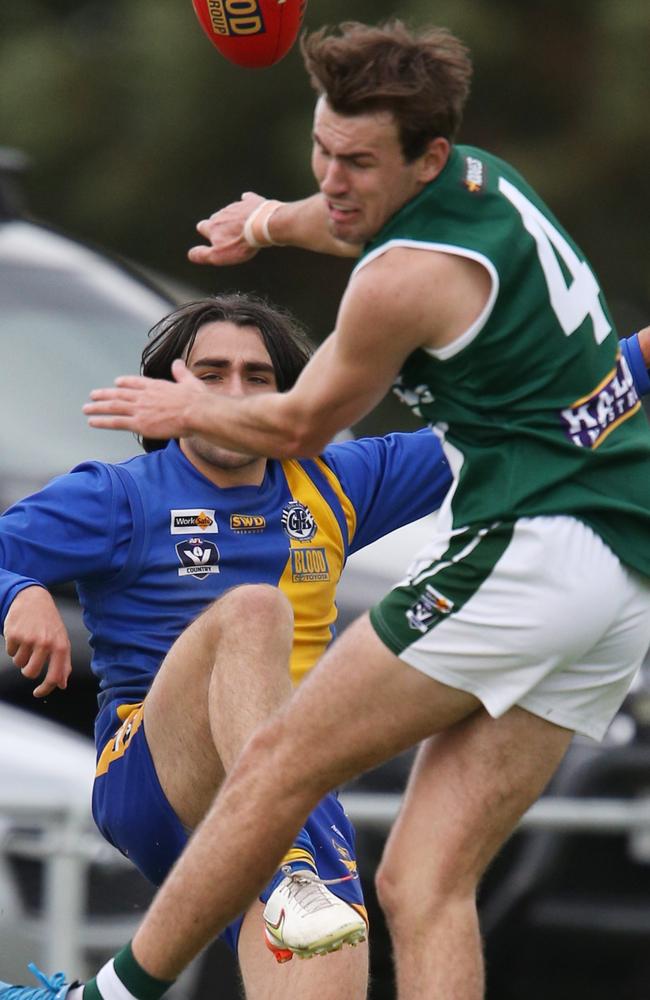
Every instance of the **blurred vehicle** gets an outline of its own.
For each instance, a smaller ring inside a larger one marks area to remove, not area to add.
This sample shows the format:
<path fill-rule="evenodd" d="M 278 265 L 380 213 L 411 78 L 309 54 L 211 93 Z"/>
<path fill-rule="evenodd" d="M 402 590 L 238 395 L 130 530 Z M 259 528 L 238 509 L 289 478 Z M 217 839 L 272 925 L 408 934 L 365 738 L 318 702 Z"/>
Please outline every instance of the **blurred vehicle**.
<path fill-rule="evenodd" d="M 56 587 L 54 596 L 71 638 L 73 672 L 67 691 L 38 701 L 1 646 L 0 653 L 0 976 L 7 981 L 24 982 L 27 962 L 34 960 L 49 973 L 63 967 L 80 976 L 88 974 L 130 938 L 154 891 L 144 878 L 98 835 L 90 814 L 90 794 L 96 759 L 91 737 L 96 709 L 97 685 L 90 669 L 90 649 L 73 585 Z M 0 510 L 86 459 L 120 461 L 139 451 L 133 436 L 89 429 L 80 409 L 92 386 L 109 384 L 119 373 L 139 371 L 141 351 L 149 328 L 182 300 L 171 283 L 154 280 L 135 267 L 29 218 L 22 208 L 19 177 L 26 163 L 17 151 L 0 149 L 0 456 Z M 210 956 L 230 997 L 239 996 L 234 963 L 221 945 Z M 175 987 L 180 996 L 192 993 L 202 974 L 202 963 L 196 963 Z"/>
<path fill-rule="evenodd" d="M 489 1000 L 632 1000 L 649 1000 L 650 987 L 650 666 L 648 661 L 602 745 L 576 738 L 550 788 L 499 856 L 484 880 L 480 906 L 486 942 Z M 90 387 L 107 383 L 120 372 L 137 370 L 146 330 L 178 302 L 175 293 L 143 276 L 134 268 L 28 219 L 20 208 L 15 180 L 20 164 L 14 154 L 0 152 L 0 455 L 0 509 L 86 458 L 118 461 L 137 451 L 137 442 L 127 435 L 88 430 L 80 411 Z M 89 737 L 95 712 L 96 685 L 89 669 L 88 642 L 72 587 L 62 587 L 55 595 L 72 639 L 74 672 L 68 691 L 38 702 L 5 653 L 0 651 L 0 977 L 22 981 L 26 959 L 52 960 L 46 972 L 62 967 L 67 929 L 76 925 L 74 944 L 83 966 L 70 971 L 80 975 L 129 936 L 132 921 L 151 896 L 151 889 L 94 831 L 89 813 L 93 752 Z M 393 998 L 389 942 L 372 886 L 372 877 L 412 759 L 410 752 L 361 778 L 343 792 L 357 826 L 360 865 L 372 920 L 373 1000 Z M 384 594 L 433 528 L 429 517 L 352 556 L 337 594 L 341 628 Z M 202 996 L 218 981 L 222 1000 L 240 996 L 233 959 L 217 944 L 183 984 L 187 995 Z M 62 881 L 69 886 L 62 912 L 55 906 Z M 82 736 L 45 724 L 56 719 Z"/>
<path fill-rule="evenodd" d="M 21 210 L 18 177 L 24 162 L 16 151 L 0 150 L 0 448 L 1 459 L 0 510 L 88 457 L 119 461 L 135 451 L 136 443 L 127 436 L 89 430 L 80 410 L 90 388 L 122 372 L 138 370 L 141 347 L 149 327 L 174 305 L 173 297 L 121 263 L 26 217 Z M 54 595 L 72 639 L 73 679 L 64 697 L 37 701 L 4 650 L 0 653 L 0 962 L 4 979 L 23 981 L 28 960 L 46 963 L 62 950 L 68 956 L 67 923 L 78 906 L 84 918 L 73 946 L 88 968 L 94 954 L 121 943 L 133 928 L 135 909 L 148 901 L 152 890 L 95 832 L 89 808 L 95 751 L 90 737 L 96 706 L 96 684 L 90 670 L 88 641 L 73 586 L 58 587 Z M 59 720 L 87 736 L 67 732 L 51 720 Z M 23 704 L 30 713 L 9 707 Z"/>
<path fill-rule="evenodd" d="M 22 165 L 19 153 L 0 149 L 0 400 L 1 510 L 89 457 L 117 462 L 138 451 L 138 443 L 129 435 L 89 429 L 80 410 L 92 386 L 109 384 L 118 373 L 139 371 L 140 355 L 148 329 L 177 303 L 173 294 L 125 264 L 30 219 L 21 211 L 17 180 Z M 29 685 L 17 683 L 20 679 L 5 655 L 0 653 L 0 698 L 30 708 L 90 734 L 95 710 L 95 684 L 90 674 L 87 635 L 80 618 L 74 587 L 63 587 L 56 590 L 57 603 L 71 635 L 75 668 L 68 696 L 34 704 Z"/>

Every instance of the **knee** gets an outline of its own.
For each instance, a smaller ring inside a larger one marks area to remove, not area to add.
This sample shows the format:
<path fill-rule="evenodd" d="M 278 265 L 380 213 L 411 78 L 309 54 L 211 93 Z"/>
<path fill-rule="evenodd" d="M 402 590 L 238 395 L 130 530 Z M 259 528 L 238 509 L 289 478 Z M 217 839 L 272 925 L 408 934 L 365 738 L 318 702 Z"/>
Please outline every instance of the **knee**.
<path fill-rule="evenodd" d="M 431 863 L 431 857 L 423 857 L 420 864 L 416 858 L 402 856 L 398 858 L 384 857 L 376 872 L 375 883 L 378 900 L 392 933 L 399 933 L 403 929 L 412 934 L 419 928 L 425 929 L 434 922 L 450 919 L 454 912 L 475 910 L 478 879 L 464 869 L 462 863 L 456 865 L 452 858 L 437 857 L 435 865 Z M 431 844 L 431 852 L 436 850 Z"/>
<path fill-rule="evenodd" d="M 394 867 L 384 857 L 375 873 L 375 885 L 378 901 L 389 926 L 393 926 L 398 919 L 404 907 L 405 899 L 402 894 L 407 891 L 407 878 Z"/>
<path fill-rule="evenodd" d="M 205 628 L 215 632 L 215 636 L 223 633 L 224 628 L 231 632 L 237 629 L 243 630 L 248 636 L 281 632 L 292 636 L 294 622 L 292 606 L 284 594 L 275 586 L 264 584 L 253 584 L 234 587 L 210 605 L 202 615 L 202 621 Z"/>
<path fill-rule="evenodd" d="M 261 584 L 247 584 L 231 588 L 213 603 L 207 611 L 227 615 L 230 623 L 234 612 L 237 613 L 238 620 L 246 621 L 249 627 L 253 623 L 269 621 L 293 624 L 293 612 L 290 602 L 279 588 L 272 585 L 260 583 Z"/>

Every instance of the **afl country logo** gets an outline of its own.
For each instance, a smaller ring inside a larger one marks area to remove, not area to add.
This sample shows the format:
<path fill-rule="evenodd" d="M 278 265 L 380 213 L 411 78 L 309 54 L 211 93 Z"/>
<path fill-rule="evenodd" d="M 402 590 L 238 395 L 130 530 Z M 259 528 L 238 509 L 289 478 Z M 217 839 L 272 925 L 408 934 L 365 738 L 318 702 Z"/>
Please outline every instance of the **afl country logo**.
<path fill-rule="evenodd" d="M 281 519 L 282 526 L 289 537 L 301 541 L 308 541 L 313 538 L 317 530 L 317 525 L 308 507 L 298 501 L 291 501 L 283 508 Z"/>
<path fill-rule="evenodd" d="M 191 538 L 185 541 L 178 542 L 175 547 L 181 566 L 178 570 L 178 576 L 191 576 L 198 579 L 203 579 L 210 574 L 219 573 L 220 569 L 218 564 L 220 556 L 218 548 L 213 542 L 198 538 Z"/>
<path fill-rule="evenodd" d="M 409 628 L 416 630 L 424 634 L 445 615 L 450 614 L 454 608 L 454 602 L 442 594 L 429 584 L 427 584 L 419 600 L 410 607 L 405 613 Z"/>

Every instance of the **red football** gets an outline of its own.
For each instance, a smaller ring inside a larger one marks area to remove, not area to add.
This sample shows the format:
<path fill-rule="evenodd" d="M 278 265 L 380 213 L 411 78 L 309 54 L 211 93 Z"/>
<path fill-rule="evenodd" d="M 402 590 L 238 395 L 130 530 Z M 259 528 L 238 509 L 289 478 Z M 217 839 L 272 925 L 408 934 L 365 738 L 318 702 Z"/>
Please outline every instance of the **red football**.
<path fill-rule="evenodd" d="M 237 65 L 248 68 L 259 68 L 268 67 L 279 61 L 293 45 L 299 32 L 307 0 L 192 0 L 194 9 L 205 34 L 222 55 Z"/>

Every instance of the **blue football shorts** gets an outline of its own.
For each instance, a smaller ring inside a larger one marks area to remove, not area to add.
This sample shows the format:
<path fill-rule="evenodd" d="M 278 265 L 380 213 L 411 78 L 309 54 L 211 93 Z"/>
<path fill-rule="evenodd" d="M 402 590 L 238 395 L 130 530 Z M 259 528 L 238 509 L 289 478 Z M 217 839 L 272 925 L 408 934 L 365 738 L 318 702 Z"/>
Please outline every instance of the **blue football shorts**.
<path fill-rule="evenodd" d="M 124 723 L 99 754 L 92 799 L 92 810 L 95 823 L 106 840 L 128 858 L 149 881 L 159 887 L 184 848 L 191 832 L 182 824 L 162 790 L 147 742 L 143 722 L 143 708 L 141 704 L 118 712 Z M 305 826 L 313 846 L 319 876 L 325 880 L 357 875 L 354 829 L 335 793 L 329 793 L 309 816 Z M 365 915 L 365 907 L 360 879 L 356 877 L 330 885 L 330 890 Z M 224 930 L 221 936 L 236 953 L 243 914 Z M 268 887 L 259 897 L 264 903 L 272 891 Z"/>

